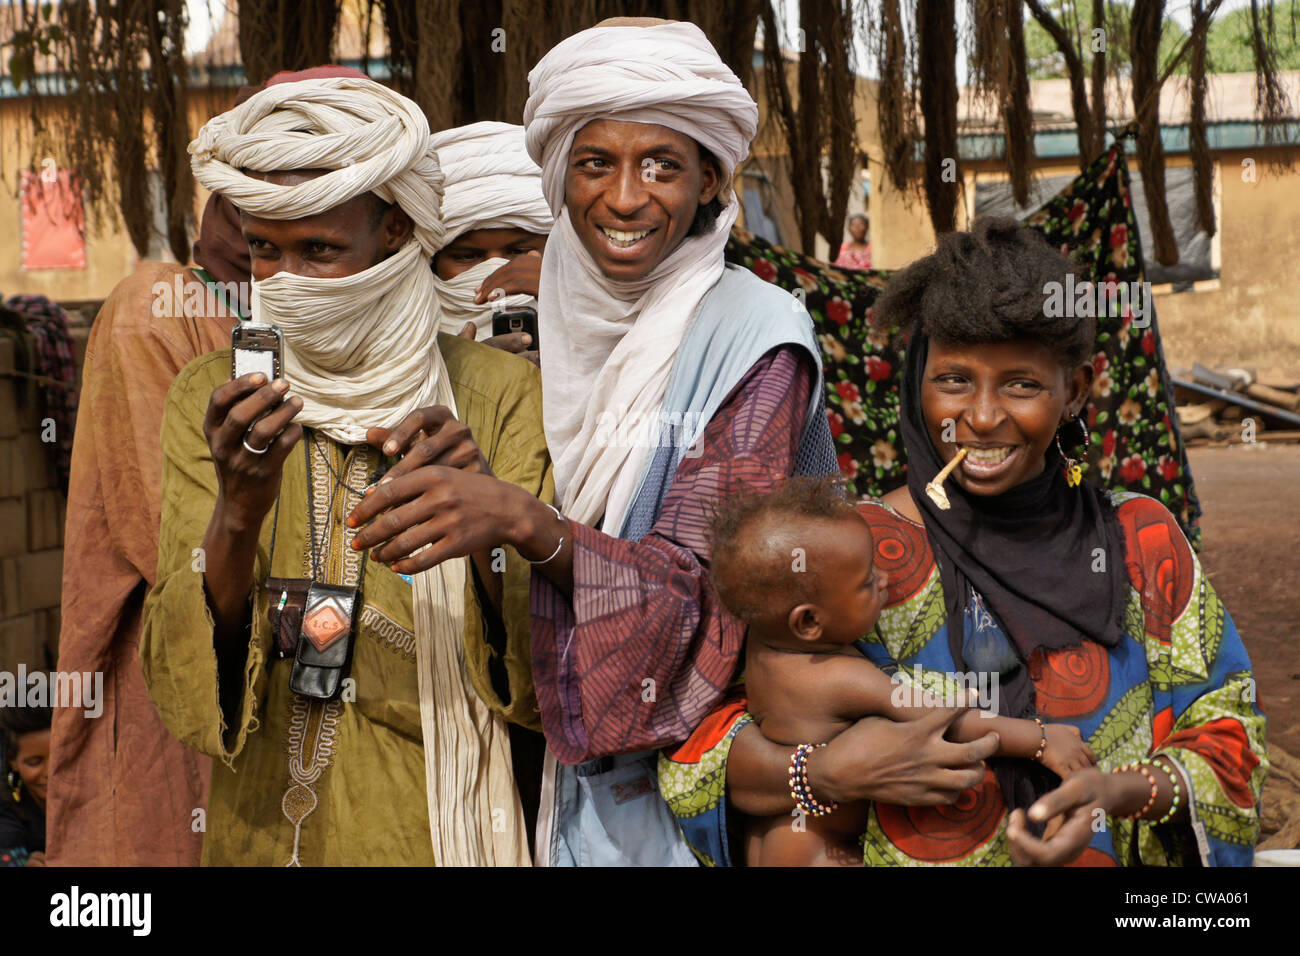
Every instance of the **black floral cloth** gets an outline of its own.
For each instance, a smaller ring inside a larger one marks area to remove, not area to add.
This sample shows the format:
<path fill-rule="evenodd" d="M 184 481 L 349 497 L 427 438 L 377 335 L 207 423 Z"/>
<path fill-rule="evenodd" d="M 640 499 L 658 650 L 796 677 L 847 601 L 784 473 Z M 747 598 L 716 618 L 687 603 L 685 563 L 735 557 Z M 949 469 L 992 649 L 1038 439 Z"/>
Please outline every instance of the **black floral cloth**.
<path fill-rule="evenodd" d="M 58 304 L 42 294 L 13 295 L 2 302 L 5 307 L 21 316 L 34 343 L 34 359 L 32 373 L 40 381 L 36 391 L 42 404 L 42 416 L 53 420 L 53 430 L 42 429 L 42 437 L 50 463 L 57 472 L 60 490 L 67 494 L 77 402 L 77 370 L 67 314 Z"/>
<path fill-rule="evenodd" d="M 878 496 L 904 484 L 906 457 L 898 431 L 899 382 L 905 345 L 897 327 L 884 327 L 877 319 L 873 303 L 891 274 L 883 270 L 842 270 L 773 244 L 736 228 L 726 250 L 728 260 L 799 296 L 811 314 L 822 350 L 828 416 L 841 470 L 855 494 Z M 1155 497 L 1173 513 L 1193 547 L 1199 550 L 1201 509 L 1175 419 L 1171 384 L 1164 360 L 1154 308 L 1143 296 L 1147 319 L 1136 318 L 1130 306 L 1099 310 L 1093 392 L 1086 413 L 1090 441 L 1085 476 L 1101 487 L 1134 491 Z M 1082 277 L 1095 284 L 1142 282 L 1143 269 L 1121 140 L 1026 221 L 1075 262 Z M 1081 444 L 1065 450 L 1075 456 L 1081 448 Z M 1063 443 L 1076 436 L 1064 432 Z"/>

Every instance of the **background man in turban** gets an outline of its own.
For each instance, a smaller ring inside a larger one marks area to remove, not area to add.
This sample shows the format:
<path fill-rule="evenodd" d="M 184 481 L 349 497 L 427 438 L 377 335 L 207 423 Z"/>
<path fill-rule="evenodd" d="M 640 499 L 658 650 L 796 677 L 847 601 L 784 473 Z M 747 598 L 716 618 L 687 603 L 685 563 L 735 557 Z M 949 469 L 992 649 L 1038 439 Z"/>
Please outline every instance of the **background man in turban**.
<path fill-rule="evenodd" d="M 344 78 L 273 86 L 206 125 L 190 148 L 196 178 L 238 205 L 253 260 L 253 319 L 276 324 L 284 334 L 283 379 L 250 374 L 232 380 L 229 351 L 191 362 L 170 391 L 163 423 L 163 510 L 158 581 L 147 601 L 141 651 L 146 681 L 167 727 L 182 741 L 215 757 L 203 856 L 207 864 L 526 864 L 530 858 L 505 721 L 536 721 L 526 649 L 527 564 L 514 554 L 468 548 L 473 560 L 452 560 L 413 575 L 399 574 L 364 551 L 347 516 L 400 453 L 405 468 L 428 462 L 499 477 L 528 497 L 551 495 L 549 464 L 539 423 L 539 375 L 526 361 L 436 331 L 441 318 L 428 260 L 443 241 L 442 178 L 424 117 L 414 103 L 369 80 Z M 334 698 L 291 680 L 291 674 L 323 676 L 341 628 L 299 628 L 306 589 L 322 585 L 354 589 L 320 609 L 353 628 L 349 675 Z"/>
<path fill-rule="evenodd" d="M 434 257 L 435 282 L 444 316 L 443 331 L 463 335 L 509 351 L 523 354 L 536 362 L 536 346 L 520 332 L 493 337 L 492 320 L 498 310 L 536 306 L 540 277 L 541 254 L 554 221 L 541 189 L 541 170 L 526 152 L 523 127 L 495 122 L 480 122 L 434 134 L 434 143 L 445 178 L 443 208 L 446 242 Z"/>
<path fill-rule="evenodd" d="M 537 857 L 552 864 L 693 864 L 656 787 L 656 748 L 684 740 L 725 691 L 736 670 L 745 631 L 719 604 L 709 576 L 708 522 L 715 503 L 741 486 L 767 490 L 793 473 L 832 474 L 838 469 L 821 400 L 820 357 L 807 314 L 798 301 L 746 271 L 724 268 L 723 249 L 739 207 L 730 182 L 756 131 L 755 102 L 694 24 L 629 20 L 580 32 L 553 48 L 532 71 L 525 117 L 529 153 L 538 161 L 555 225 L 543 256 L 540 303 L 545 425 L 563 517 L 504 482 L 444 467 L 395 485 L 391 500 L 436 494 L 463 540 L 451 539 L 440 519 L 396 534 L 376 524 L 357 539 L 403 569 L 424 567 L 477 546 L 507 542 L 536 562 L 532 594 L 534 678 L 552 761 L 539 824 Z M 363 521 L 394 503 L 367 501 L 356 512 Z"/>

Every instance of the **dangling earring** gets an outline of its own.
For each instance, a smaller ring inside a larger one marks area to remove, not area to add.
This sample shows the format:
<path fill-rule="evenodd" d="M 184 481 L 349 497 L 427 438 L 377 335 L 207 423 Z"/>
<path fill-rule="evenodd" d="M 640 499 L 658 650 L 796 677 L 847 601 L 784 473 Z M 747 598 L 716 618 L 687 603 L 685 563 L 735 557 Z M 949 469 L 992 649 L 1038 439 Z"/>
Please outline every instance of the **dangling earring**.
<path fill-rule="evenodd" d="M 1083 436 L 1083 456 L 1079 459 L 1072 458 L 1065 453 L 1061 445 L 1059 428 L 1056 437 L 1056 443 L 1064 463 L 1068 487 L 1076 487 L 1082 482 L 1083 465 L 1090 443 L 1090 438 L 1086 425 L 1079 415 L 1073 415 L 1070 420 L 1078 423 Z"/>
<path fill-rule="evenodd" d="M 21 799 L 21 780 L 15 771 L 10 770 L 7 775 L 7 780 L 10 787 L 14 803 L 19 803 Z"/>

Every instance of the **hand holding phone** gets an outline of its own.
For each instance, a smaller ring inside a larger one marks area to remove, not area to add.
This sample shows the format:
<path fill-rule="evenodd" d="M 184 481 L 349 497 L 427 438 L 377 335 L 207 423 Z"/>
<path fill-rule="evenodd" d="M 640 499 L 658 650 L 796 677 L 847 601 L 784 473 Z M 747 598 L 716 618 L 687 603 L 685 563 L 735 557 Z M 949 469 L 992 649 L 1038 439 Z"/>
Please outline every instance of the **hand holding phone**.
<path fill-rule="evenodd" d="M 267 376 L 267 382 L 273 381 L 281 376 L 282 366 L 282 332 L 276 325 L 249 322 L 238 325 L 232 331 L 232 380 L 253 372 L 260 372 Z"/>
<path fill-rule="evenodd" d="M 492 332 L 494 337 L 515 333 L 525 333 L 531 336 L 532 340 L 531 347 L 538 350 L 537 312 L 534 308 L 525 307 L 514 309 L 505 309 L 493 314 Z"/>

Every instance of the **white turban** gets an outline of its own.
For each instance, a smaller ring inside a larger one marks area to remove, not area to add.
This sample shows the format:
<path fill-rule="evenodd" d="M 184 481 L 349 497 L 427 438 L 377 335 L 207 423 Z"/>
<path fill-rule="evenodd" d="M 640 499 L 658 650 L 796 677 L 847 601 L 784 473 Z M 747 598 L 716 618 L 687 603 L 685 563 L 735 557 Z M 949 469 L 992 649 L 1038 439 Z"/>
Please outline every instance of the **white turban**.
<path fill-rule="evenodd" d="M 436 133 L 432 140 L 445 179 L 442 214 L 445 230 L 444 245 L 466 232 L 479 229 L 516 228 L 540 235 L 550 234 L 553 218 L 541 189 L 541 170 L 526 151 L 523 127 L 499 122 L 481 122 Z"/>
<path fill-rule="evenodd" d="M 443 175 L 433 148 L 426 118 L 415 102 L 371 80 L 351 77 L 334 77 L 273 85 L 205 124 L 189 147 L 194 175 L 209 190 L 221 193 L 240 209 L 265 219 L 296 219 L 319 214 L 365 192 L 374 192 L 384 201 L 398 204 L 415 223 L 415 237 L 429 256 L 443 244 L 444 230 L 440 207 L 443 191 Z M 278 185 L 242 174 L 245 169 L 261 172 L 329 168 L 328 174 L 293 186 Z"/>
<path fill-rule="evenodd" d="M 708 149 L 721 165 L 724 183 L 729 183 L 736 167 L 745 159 L 757 129 L 758 107 L 739 79 L 721 59 L 698 26 L 688 22 L 673 22 L 648 27 L 630 26 L 595 27 L 573 35 L 550 50 L 529 74 L 530 92 L 524 111 L 528 152 L 542 168 L 544 194 L 557 217 L 563 204 L 566 161 L 575 133 L 596 118 L 660 125 L 684 133 Z"/>
<path fill-rule="evenodd" d="M 752 98 L 694 23 L 674 22 L 660 25 L 597 27 L 571 36 L 552 49 L 529 74 L 530 94 L 524 113 L 528 151 L 542 166 L 543 188 L 557 220 L 543 258 L 539 313 L 545 433 L 554 464 L 557 497 L 567 516 L 592 525 L 604 515 L 603 530 L 619 535 L 651 451 L 644 445 L 629 447 L 609 441 L 611 415 L 654 433 L 678 347 L 701 301 L 722 276 L 724 247 L 739 210 L 731 184 L 735 168 L 747 156 L 759 114 Z M 723 212 L 706 232 L 686 238 L 647 275 L 634 281 L 615 281 L 604 275 L 577 236 L 564 203 L 565 174 L 575 132 L 596 118 L 659 125 L 686 135 L 709 150 L 721 165 Z"/>
<path fill-rule="evenodd" d="M 318 215 L 369 191 L 399 206 L 415 222 L 414 235 L 399 251 L 357 274 L 336 278 L 317 278 L 282 272 L 253 284 L 252 319 L 280 326 L 284 339 L 284 376 L 305 404 L 295 420 L 348 445 L 364 442 L 367 427 L 393 427 L 417 408 L 441 403 L 456 411 L 449 375 L 435 340 L 441 316 L 428 258 L 442 245 L 444 230 L 440 209 L 444 183 L 424 115 L 414 102 L 366 78 L 338 77 L 272 85 L 204 126 L 189 148 L 197 181 L 259 219 L 289 220 Z M 470 684 L 464 661 L 466 559 L 455 559 L 415 575 L 412 594 L 429 819 L 434 856 L 440 865 L 528 864 L 528 854 L 504 721 L 480 700 Z M 244 174 L 245 169 L 262 172 L 325 168 L 331 172 L 293 186 L 277 185 Z M 492 826 L 498 808 L 508 814 L 505 832 L 497 834 Z"/>
<path fill-rule="evenodd" d="M 493 122 L 481 122 L 436 133 L 432 139 L 445 179 L 442 209 L 445 231 L 444 246 L 472 230 L 516 228 L 542 236 L 551 233 L 553 217 L 541 190 L 541 170 L 527 153 L 522 126 Z M 442 331 L 456 334 L 470 321 L 475 323 L 479 341 L 492 335 L 492 314 L 503 308 L 513 309 L 537 304 L 531 296 L 516 293 L 482 305 L 474 302 L 479 284 L 508 261 L 492 258 L 449 280 L 434 278 L 443 311 Z"/>

